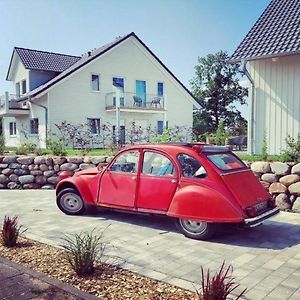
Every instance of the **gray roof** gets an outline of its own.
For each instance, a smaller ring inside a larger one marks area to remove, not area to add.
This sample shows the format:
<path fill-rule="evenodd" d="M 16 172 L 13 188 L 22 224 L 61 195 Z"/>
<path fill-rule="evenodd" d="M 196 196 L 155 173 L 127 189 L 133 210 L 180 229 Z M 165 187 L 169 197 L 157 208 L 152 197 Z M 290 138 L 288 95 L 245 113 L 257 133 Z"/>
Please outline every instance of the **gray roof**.
<path fill-rule="evenodd" d="M 81 57 L 49 52 L 29 49 L 16 47 L 14 49 L 19 56 L 26 69 L 38 70 L 58 72 L 62 72 L 67 69 L 79 60 L 81 59 Z"/>
<path fill-rule="evenodd" d="M 263 13 L 238 47 L 232 56 L 230 61 L 235 62 L 244 59 L 248 60 L 286 55 L 295 54 L 300 52 L 300 0 L 272 0 Z"/>

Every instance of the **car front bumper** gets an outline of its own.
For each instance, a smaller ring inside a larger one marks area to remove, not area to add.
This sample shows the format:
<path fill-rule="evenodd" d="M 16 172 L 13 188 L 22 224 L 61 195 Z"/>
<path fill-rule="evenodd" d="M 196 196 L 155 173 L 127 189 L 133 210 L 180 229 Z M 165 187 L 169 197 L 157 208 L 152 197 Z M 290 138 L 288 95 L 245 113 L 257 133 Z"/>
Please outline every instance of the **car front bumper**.
<path fill-rule="evenodd" d="M 244 222 L 245 226 L 250 227 L 254 227 L 259 225 L 265 220 L 279 213 L 280 210 L 279 207 L 275 207 L 275 208 L 255 217 L 251 218 L 248 218 L 244 220 Z"/>

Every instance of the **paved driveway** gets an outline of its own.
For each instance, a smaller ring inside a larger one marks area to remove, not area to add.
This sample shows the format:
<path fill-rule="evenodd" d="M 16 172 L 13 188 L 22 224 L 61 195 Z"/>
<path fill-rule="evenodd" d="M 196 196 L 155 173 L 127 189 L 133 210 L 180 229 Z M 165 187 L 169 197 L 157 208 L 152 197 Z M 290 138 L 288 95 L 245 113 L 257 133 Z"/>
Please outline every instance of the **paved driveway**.
<path fill-rule="evenodd" d="M 242 288 L 248 287 L 247 299 L 300 299 L 300 214 L 282 213 L 258 228 L 247 230 L 239 230 L 229 227 L 224 227 L 218 236 L 209 242 L 191 240 L 178 233 L 170 218 L 128 214 L 112 211 L 102 211 L 95 215 L 75 217 L 65 215 L 56 208 L 54 191 L 11 191 L 1 190 L 0 195 L 0 222 L 5 215 L 19 215 L 20 222 L 29 228 L 26 235 L 41 241 L 56 244 L 60 243 L 59 239 L 63 234 L 93 229 L 101 230 L 105 228 L 105 240 L 111 243 L 107 253 L 115 261 L 123 263 L 123 267 L 130 269 L 144 275 L 190 289 L 199 283 L 201 271 L 200 267 L 214 271 L 225 261 L 232 264 L 234 268 L 234 275 L 240 283 Z"/>

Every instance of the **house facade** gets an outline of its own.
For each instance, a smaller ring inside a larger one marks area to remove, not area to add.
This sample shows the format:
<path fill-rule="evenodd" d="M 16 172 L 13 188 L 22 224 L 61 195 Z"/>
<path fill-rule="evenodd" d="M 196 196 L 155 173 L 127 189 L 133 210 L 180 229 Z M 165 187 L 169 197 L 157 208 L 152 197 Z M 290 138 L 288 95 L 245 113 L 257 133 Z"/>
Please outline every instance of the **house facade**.
<path fill-rule="evenodd" d="M 122 142 L 127 142 L 125 131 L 133 122 L 138 126 L 145 128 L 150 126 L 161 133 L 163 128 L 177 126 L 192 127 L 192 117 L 193 107 L 199 107 L 192 95 L 183 85 L 134 33 L 130 34 L 80 57 L 19 48 L 14 49 L 7 77 L 14 84 L 16 91 L 16 96 L 7 95 L 2 103 L 0 114 L 3 118 L 3 129 L 7 146 L 17 146 L 28 140 L 35 142 L 39 147 L 44 148 L 46 139 L 49 134 L 57 132 L 57 125 L 65 121 L 76 124 L 88 124 L 92 133 L 96 134 L 100 132 L 102 124 L 108 123 L 113 125 L 114 129 L 120 129 Z"/>
<path fill-rule="evenodd" d="M 290 136 L 296 139 L 300 131 L 300 28 L 299 22 L 300 16 L 300 1 L 296 0 L 272 0 L 269 5 L 238 47 L 232 56 L 230 61 L 237 62 L 242 62 L 245 73 L 249 80 L 250 85 L 249 96 L 249 108 L 248 149 L 251 154 L 257 154 L 261 153 L 264 140 L 267 141 L 268 154 L 278 154 L 286 148 L 286 138 Z"/>

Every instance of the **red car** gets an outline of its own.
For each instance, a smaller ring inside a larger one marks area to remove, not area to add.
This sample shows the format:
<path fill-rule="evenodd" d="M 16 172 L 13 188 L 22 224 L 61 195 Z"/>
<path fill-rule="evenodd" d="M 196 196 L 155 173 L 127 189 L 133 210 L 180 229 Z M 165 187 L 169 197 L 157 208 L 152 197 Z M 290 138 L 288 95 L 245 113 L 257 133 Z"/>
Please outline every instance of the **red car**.
<path fill-rule="evenodd" d="M 275 206 L 275 202 L 262 186 L 249 168 L 227 147 L 193 144 L 169 144 L 139 145 L 128 147 L 120 151 L 102 171 L 96 168 L 77 172 L 74 176 L 62 179 L 57 186 L 56 191 L 58 207 L 66 214 L 77 215 L 84 213 L 88 205 L 121 209 L 132 211 L 167 215 L 175 219 L 181 231 L 188 237 L 196 239 L 208 239 L 215 233 L 217 223 L 235 223 L 252 227 L 260 224 L 266 219 L 278 213 L 280 209 Z M 66 177 L 63 172 L 60 177 Z"/>

